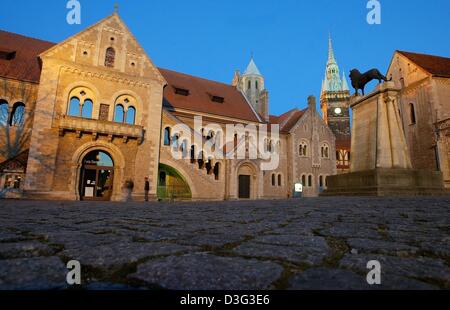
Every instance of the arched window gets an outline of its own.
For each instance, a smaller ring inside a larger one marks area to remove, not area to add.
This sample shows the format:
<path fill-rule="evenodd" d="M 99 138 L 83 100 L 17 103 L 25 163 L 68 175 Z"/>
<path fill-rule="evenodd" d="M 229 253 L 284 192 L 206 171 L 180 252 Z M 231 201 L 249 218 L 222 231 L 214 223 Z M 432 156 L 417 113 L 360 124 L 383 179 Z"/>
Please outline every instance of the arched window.
<path fill-rule="evenodd" d="M 177 133 L 173 135 L 172 140 L 172 145 L 174 150 L 177 150 L 178 149 L 180 145 L 179 144 L 179 137 L 180 137 L 178 133 Z"/>
<path fill-rule="evenodd" d="M 115 52 L 114 48 L 110 47 L 106 50 L 105 59 L 105 66 L 108 67 L 114 67 L 115 59 Z"/>
<path fill-rule="evenodd" d="M 7 126 L 9 115 L 8 107 L 8 103 L 4 100 L 0 100 L 0 126 Z"/>
<path fill-rule="evenodd" d="M 309 175 L 308 178 L 308 187 L 312 187 L 312 175 Z"/>
<path fill-rule="evenodd" d="M 299 146 L 299 156 L 302 157 L 307 157 L 307 152 L 308 147 L 306 142 L 302 142 Z"/>
<path fill-rule="evenodd" d="M 259 86 L 258 81 L 255 81 L 255 87 L 257 91 L 259 88 Z"/>
<path fill-rule="evenodd" d="M 248 84 L 248 90 L 252 89 L 251 88 L 251 82 L 249 79 Z"/>
<path fill-rule="evenodd" d="M 278 176 L 278 186 L 282 186 L 282 177 L 280 173 Z"/>
<path fill-rule="evenodd" d="M 215 180 L 219 180 L 220 176 L 220 163 L 216 163 L 214 167 L 214 172 Z"/>
<path fill-rule="evenodd" d="M 82 109 L 81 117 L 86 118 L 92 118 L 93 104 L 93 103 L 90 99 L 86 99 L 83 104 Z"/>
<path fill-rule="evenodd" d="M 13 108 L 12 113 L 10 125 L 19 127 L 23 126 L 25 117 L 25 106 L 23 103 L 19 102 L 15 104 Z"/>
<path fill-rule="evenodd" d="M 272 174 L 272 186 L 275 186 L 276 184 L 276 178 L 275 174 Z"/>
<path fill-rule="evenodd" d="M 187 158 L 188 154 L 188 149 L 187 142 L 188 142 L 187 140 L 183 140 L 182 145 L 181 143 L 182 158 L 185 159 Z"/>
<path fill-rule="evenodd" d="M 126 114 L 126 123 L 132 125 L 136 124 L 135 123 L 136 110 L 135 109 L 133 106 L 130 106 L 127 111 Z"/>
<path fill-rule="evenodd" d="M 306 176 L 304 175 L 302 175 L 302 184 L 305 188 L 306 184 L 307 186 L 306 181 Z"/>
<path fill-rule="evenodd" d="M 203 169 L 205 161 L 204 163 L 204 154 L 202 150 L 199 154 L 198 159 L 198 167 L 199 169 Z"/>
<path fill-rule="evenodd" d="M 205 167 L 208 175 L 210 175 L 213 171 L 212 163 L 212 159 L 210 157 L 206 162 Z"/>
<path fill-rule="evenodd" d="M 324 158 L 329 158 L 329 148 L 328 143 L 327 145 L 326 143 L 321 146 L 321 157 Z"/>
<path fill-rule="evenodd" d="M 273 140 L 269 140 L 268 149 L 269 152 L 272 153 L 273 153 L 274 149 L 273 144 Z"/>
<path fill-rule="evenodd" d="M 69 111 L 68 115 L 77 117 L 80 116 L 81 112 L 81 107 L 79 98 L 75 97 L 72 97 L 70 100 L 69 107 Z"/>
<path fill-rule="evenodd" d="M 171 131 L 170 127 L 166 127 L 164 130 L 164 146 L 170 146 L 171 142 Z"/>
<path fill-rule="evenodd" d="M 210 130 L 207 136 L 206 135 L 206 140 L 211 140 L 214 136 L 215 135 L 214 131 Z"/>
<path fill-rule="evenodd" d="M 125 113 L 123 105 L 119 104 L 115 106 L 114 121 L 119 123 L 123 123 L 125 119 Z"/>
<path fill-rule="evenodd" d="M 415 124 L 416 124 L 416 119 L 415 108 L 413 103 L 410 103 L 410 121 L 412 125 Z"/>
<path fill-rule="evenodd" d="M 192 165 L 194 162 L 195 164 L 195 145 L 193 145 L 191 146 L 190 157 Z"/>

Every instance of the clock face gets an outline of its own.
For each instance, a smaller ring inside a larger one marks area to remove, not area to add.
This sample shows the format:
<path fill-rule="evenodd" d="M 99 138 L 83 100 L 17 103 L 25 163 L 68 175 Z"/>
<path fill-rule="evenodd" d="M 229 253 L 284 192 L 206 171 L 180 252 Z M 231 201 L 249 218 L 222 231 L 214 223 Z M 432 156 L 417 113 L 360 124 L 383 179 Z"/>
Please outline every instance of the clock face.
<path fill-rule="evenodd" d="M 335 108 L 334 112 L 337 116 L 338 115 L 342 114 L 342 109 L 340 108 Z"/>

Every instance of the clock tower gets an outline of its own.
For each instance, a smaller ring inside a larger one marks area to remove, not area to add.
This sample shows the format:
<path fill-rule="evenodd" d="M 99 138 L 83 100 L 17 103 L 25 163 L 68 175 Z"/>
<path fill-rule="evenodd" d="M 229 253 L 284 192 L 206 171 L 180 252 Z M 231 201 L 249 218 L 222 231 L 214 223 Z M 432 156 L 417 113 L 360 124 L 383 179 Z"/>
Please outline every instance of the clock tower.
<path fill-rule="evenodd" d="M 338 173 L 345 173 L 349 172 L 350 166 L 351 137 L 350 122 L 350 109 L 349 105 L 350 97 L 350 93 L 345 74 L 340 75 L 340 71 L 334 54 L 331 37 L 329 38 L 328 59 L 325 74 L 325 79 L 323 80 L 321 94 L 320 98 L 322 115 L 324 120 L 336 136 L 336 149 L 337 169 Z"/>

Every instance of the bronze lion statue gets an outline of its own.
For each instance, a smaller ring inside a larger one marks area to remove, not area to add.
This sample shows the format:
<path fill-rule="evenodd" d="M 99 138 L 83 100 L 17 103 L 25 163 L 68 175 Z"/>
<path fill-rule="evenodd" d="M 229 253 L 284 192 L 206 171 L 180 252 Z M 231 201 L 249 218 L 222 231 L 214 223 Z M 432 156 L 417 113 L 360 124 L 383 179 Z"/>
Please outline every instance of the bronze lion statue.
<path fill-rule="evenodd" d="M 350 75 L 351 83 L 356 92 L 356 95 L 359 95 L 358 90 L 361 89 L 362 91 L 362 95 L 365 95 L 365 90 L 364 90 L 366 85 L 373 80 L 378 80 L 380 84 L 383 81 L 390 81 L 377 69 L 372 69 L 368 71 L 363 74 L 358 70 L 354 69 L 350 71 Z"/>

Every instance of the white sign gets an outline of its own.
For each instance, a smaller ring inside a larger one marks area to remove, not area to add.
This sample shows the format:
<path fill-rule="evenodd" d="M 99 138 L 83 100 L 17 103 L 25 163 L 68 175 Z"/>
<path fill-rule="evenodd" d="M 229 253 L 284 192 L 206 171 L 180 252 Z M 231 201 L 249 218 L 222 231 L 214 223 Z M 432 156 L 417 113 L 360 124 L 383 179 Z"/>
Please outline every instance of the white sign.
<path fill-rule="evenodd" d="M 300 193 L 304 192 L 303 191 L 303 185 L 300 183 L 296 183 L 295 186 L 295 192 Z"/>
<path fill-rule="evenodd" d="M 94 187 L 86 187 L 85 190 L 85 197 L 94 197 Z"/>

